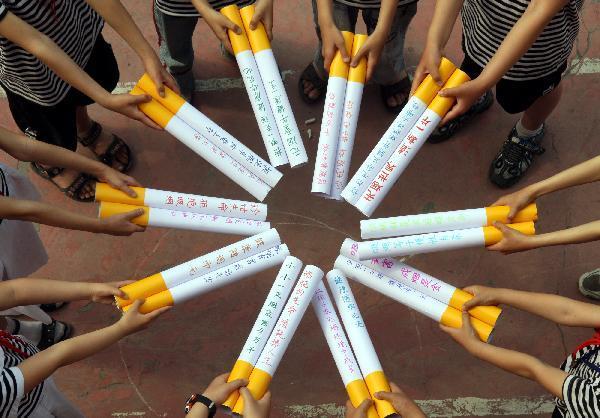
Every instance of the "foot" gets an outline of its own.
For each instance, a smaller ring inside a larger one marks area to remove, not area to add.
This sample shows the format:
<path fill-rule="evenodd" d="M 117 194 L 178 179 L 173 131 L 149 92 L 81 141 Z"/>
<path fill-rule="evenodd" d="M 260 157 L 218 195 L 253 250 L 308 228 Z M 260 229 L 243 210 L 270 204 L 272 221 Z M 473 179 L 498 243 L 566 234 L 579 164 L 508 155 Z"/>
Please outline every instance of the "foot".
<path fill-rule="evenodd" d="M 587 297 L 593 299 L 600 300 L 600 268 L 583 274 L 579 279 L 579 289 L 582 294 Z"/>
<path fill-rule="evenodd" d="M 315 68 L 312 62 L 303 71 L 300 77 L 298 87 L 299 87 L 300 95 L 305 102 L 309 104 L 313 104 L 320 100 L 325 95 L 327 84 Z"/>
<path fill-rule="evenodd" d="M 534 155 L 540 155 L 546 150 L 539 145 L 545 133 L 545 127 L 543 124 L 540 132 L 533 136 L 529 137 L 525 137 L 519 136 L 515 127 L 511 130 L 499 153 L 492 162 L 489 171 L 489 177 L 492 183 L 501 188 L 507 188 L 518 182 L 529 168 L 533 161 Z"/>
<path fill-rule="evenodd" d="M 78 131 L 78 137 L 83 144 L 89 143 L 88 147 L 96 157 L 101 158 L 109 149 L 115 138 L 112 133 L 92 122 L 91 124 L 84 129 Z M 121 147 L 116 153 L 112 161 L 111 167 L 123 173 L 129 164 L 130 155 L 126 147 Z M 97 135 L 97 138 L 88 140 L 86 139 Z"/>
<path fill-rule="evenodd" d="M 96 180 L 92 178 L 82 177 L 82 173 L 75 170 L 67 169 L 59 169 L 39 164 L 32 164 L 32 169 L 43 178 L 51 182 L 59 188 L 66 196 L 78 201 L 92 201 L 95 196 L 95 186 Z"/>
<path fill-rule="evenodd" d="M 411 84 L 407 75 L 405 74 L 403 78 L 396 82 L 388 85 L 380 85 L 382 99 L 387 109 L 396 114 L 400 112 L 405 105 L 409 97 Z"/>

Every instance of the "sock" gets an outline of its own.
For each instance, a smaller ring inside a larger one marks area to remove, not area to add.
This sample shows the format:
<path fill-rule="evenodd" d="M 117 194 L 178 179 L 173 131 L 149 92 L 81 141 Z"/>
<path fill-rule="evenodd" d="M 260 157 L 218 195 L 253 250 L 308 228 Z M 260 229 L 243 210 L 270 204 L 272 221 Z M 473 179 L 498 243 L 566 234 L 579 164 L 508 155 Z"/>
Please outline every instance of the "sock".
<path fill-rule="evenodd" d="M 22 335 L 24 337 L 32 343 L 36 345 L 40 342 L 41 339 L 42 323 L 38 321 L 20 321 L 12 318 L 6 317 L 6 331 L 12 334 L 15 333 L 17 326 L 18 321 L 20 328 L 18 331 L 18 335 Z"/>
<path fill-rule="evenodd" d="M 522 122 L 520 118 L 517 123 L 515 128 L 519 137 L 528 138 L 529 138 L 533 137 L 541 132 L 543 127 L 543 124 L 538 127 L 538 128 L 534 130 L 530 130 L 526 128 L 522 125 Z"/>

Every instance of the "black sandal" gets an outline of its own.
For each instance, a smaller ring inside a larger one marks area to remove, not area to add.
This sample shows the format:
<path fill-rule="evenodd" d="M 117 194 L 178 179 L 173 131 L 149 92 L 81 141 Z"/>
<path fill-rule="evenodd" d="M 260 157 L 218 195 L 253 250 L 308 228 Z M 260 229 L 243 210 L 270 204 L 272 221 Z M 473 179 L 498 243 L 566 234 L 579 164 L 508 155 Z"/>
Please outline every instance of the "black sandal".
<path fill-rule="evenodd" d="M 64 307 L 69 303 L 67 302 L 55 302 L 57 303 L 40 304 L 40 310 L 41 308 L 44 312 L 49 313 L 54 312 Z"/>
<path fill-rule="evenodd" d="M 118 171 L 125 173 L 131 169 L 133 161 L 131 150 L 129 146 L 122 139 L 116 135 L 112 133 L 113 140 L 104 153 L 96 156 L 106 165 L 112 168 L 115 161 L 124 167 Z M 78 136 L 77 139 L 83 146 L 88 147 L 92 146 L 97 141 L 101 134 L 103 129 L 101 125 L 94 121 L 91 130 L 86 136 L 82 137 Z M 126 161 L 118 160 L 117 155 L 123 148 L 126 152 Z"/>
<path fill-rule="evenodd" d="M 385 107 L 391 112 L 397 115 L 400 111 L 406 104 L 409 98 L 411 87 L 411 83 L 408 77 L 406 77 L 401 80 L 393 84 L 389 85 L 381 85 L 380 87 L 381 97 Z M 388 100 L 397 94 L 404 94 L 405 96 L 404 101 L 396 106 L 389 106 Z"/>
<path fill-rule="evenodd" d="M 48 348 L 53 345 L 65 340 L 71 337 L 72 333 L 72 328 L 69 324 L 59 321 L 53 320 L 50 325 L 42 324 L 41 335 L 40 341 L 37 346 L 41 350 Z M 62 334 L 57 335 L 58 329 L 57 325 L 62 325 Z"/>
<path fill-rule="evenodd" d="M 64 171 L 64 168 L 54 167 L 44 168 L 36 163 L 31 163 L 31 167 L 34 172 L 41 177 L 49 181 L 68 197 L 79 202 L 92 202 L 95 198 L 93 192 L 90 197 L 82 197 L 81 193 L 84 187 L 89 183 L 93 183 L 95 188 L 96 179 L 87 174 L 81 172 L 68 187 L 64 188 L 58 185 L 53 179 Z"/>
<path fill-rule="evenodd" d="M 314 67 L 313 63 L 310 63 L 303 71 L 298 82 L 299 93 L 304 102 L 310 105 L 314 104 L 320 101 L 325 95 L 327 87 L 327 82 L 321 78 Z M 313 90 L 319 90 L 320 94 L 316 98 L 312 98 L 304 92 L 304 81 L 311 83 L 313 86 Z"/>

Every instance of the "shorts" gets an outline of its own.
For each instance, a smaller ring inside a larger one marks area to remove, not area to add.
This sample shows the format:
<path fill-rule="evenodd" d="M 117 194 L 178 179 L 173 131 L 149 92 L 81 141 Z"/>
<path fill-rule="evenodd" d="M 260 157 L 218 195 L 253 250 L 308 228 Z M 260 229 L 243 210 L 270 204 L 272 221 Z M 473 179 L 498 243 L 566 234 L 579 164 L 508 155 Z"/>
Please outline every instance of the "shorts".
<path fill-rule="evenodd" d="M 54 106 L 44 106 L 31 101 L 10 91 L 3 86 L 6 92 L 10 110 L 15 122 L 22 132 L 41 141 L 75 151 L 77 146 L 76 108 L 94 103 L 92 99 L 74 88 L 71 88 L 63 100 Z M 110 45 L 99 34 L 87 64 L 83 70 L 109 93 L 116 87 L 120 75 L 116 59 Z"/>
<path fill-rule="evenodd" d="M 567 68 L 566 60 L 562 66 L 552 73 L 543 77 L 537 79 L 521 81 L 502 79 L 495 85 L 496 95 L 496 100 L 504 110 L 510 114 L 520 113 L 526 110 L 539 98 L 551 92 L 559 85 L 562 78 L 562 74 Z M 473 79 L 479 76 L 483 69 L 466 54 L 465 58 L 461 65 L 461 69 L 469 75 Z"/>

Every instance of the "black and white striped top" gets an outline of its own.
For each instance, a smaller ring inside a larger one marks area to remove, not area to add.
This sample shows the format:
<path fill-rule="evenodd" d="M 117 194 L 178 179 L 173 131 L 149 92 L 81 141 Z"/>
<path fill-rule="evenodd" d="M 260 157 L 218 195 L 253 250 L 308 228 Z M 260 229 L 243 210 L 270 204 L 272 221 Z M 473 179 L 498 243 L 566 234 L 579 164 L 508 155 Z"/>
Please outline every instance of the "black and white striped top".
<path fill-rule="evenodd" d="M 562 385 L 563 400 L 556 399 L 556 410 L 554 416 L 557 416 L 557 411 L 563 418 L 580 418 L 587 417 L 591 418 L 600 417 L 600 346 L 596 345 L 592 345 L 583 348 L 577 351 L 574 356 L 570 355 L 560 367 L 569 374 Z"/>
<path fill-rule="evenodd" d="M 155 7 L 165 14 L 173 16 L 188 17 L 198 17 L 200 15 L 190 0 L 155 0 Z M 234 4 L 238 5 L 239 8 L 246 6 L 255 2 L 255 0 L 209 0 L 209 4 L 216 10 L 219 10 L 224 7 Z"/>
<path fill-rule="evenodd" d="M 338 3 L 345 4 L 345 5 L 362 9 L 366 9 L 381 8 L 381 0 L 333 0 Z M 415 3 L 419 0 L 400 0 L 398 3 L 398 7 L 405 6 L 409 4 Z"/>
<path fill-rule="evenodd" d="M 83 0 L 0 0 L 0 20 L 4 18 L 9 11 L 50 38 L 82 68 L 87 64 L 97 37 L 103 26 L 103 19 Z M 5 38 L 0 36 L 0 82 L 12 92 L 41 105 L 52 106 L 60 102 L 68 92 L 71 87 L 34 56 Z"/>
<path fill-rule="evenodd" d="M 0 418 L 11 418 L 15 417 L 22 418 L 34 417 L 33 414 L 40 400 L 41 395 L 44 389 L 44 381 L 28 393 L 24 395 L 24 378 L 17 366 L 24 360 L 23 356 L 4 346 L 0 345 L 0 364 L 3 367 L 0 376 Z M 10 338 L 10 343 L 28 356 L 32 356 L 39 352 L 35 346 L 29 343 L 22 337 Z"/>
<path fill-rule="evenodd" d="M 462 8 L 463 42 L 465 52 L 470 58 L 483 68 L 495 54 L 503 40 L 528 7 L 530 0 L 465 0 Z M 506 74 L 503 78 L 511 80 L 528 80 L 540 78 L 556 71 L 568 58 L 579 30 L 579 13 L 583 4 L 583 0 L 570 0 L 568 4 L 554 16 L 530 48 Z"/>

